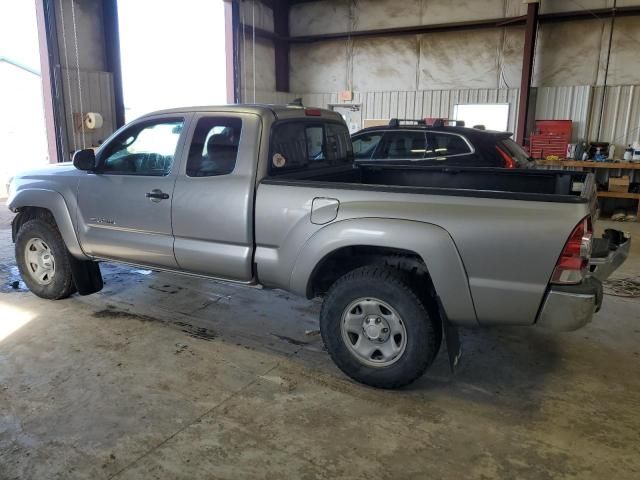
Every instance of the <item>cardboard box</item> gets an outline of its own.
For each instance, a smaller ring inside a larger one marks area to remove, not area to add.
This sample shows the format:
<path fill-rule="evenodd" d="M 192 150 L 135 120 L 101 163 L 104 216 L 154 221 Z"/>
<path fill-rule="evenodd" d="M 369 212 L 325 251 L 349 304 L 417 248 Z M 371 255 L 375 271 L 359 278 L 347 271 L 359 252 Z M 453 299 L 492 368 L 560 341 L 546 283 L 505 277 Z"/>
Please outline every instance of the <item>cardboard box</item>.
<path fill-rule="evenodd" d="M 629 176 L 624 176 L 622 177 L 610 177 L 608 184 L 608 190 L 612 192 L 628 192 L 630 183 L 630 179 Z"/>

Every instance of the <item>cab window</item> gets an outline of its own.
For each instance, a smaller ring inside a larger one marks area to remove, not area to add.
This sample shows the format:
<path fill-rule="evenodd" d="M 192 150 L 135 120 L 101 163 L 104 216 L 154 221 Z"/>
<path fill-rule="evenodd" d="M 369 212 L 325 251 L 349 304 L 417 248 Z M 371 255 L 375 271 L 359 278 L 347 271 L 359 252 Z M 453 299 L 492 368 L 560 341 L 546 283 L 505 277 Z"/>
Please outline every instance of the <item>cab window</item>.
<path fill-rule="evenodd" d="M 242 122 L 240 118 L 206 117 L 198 120 L 189 150 L 186 171 L 187 176 L 194 177 L 201 177 L 225 175 L 229 174 L 234 170 L 236 163 L 242 127 Z"/>
<path fill-rule="evenodd" d="M 164 176 L 169 174 L 173 164 L 177 146 L 183 128 L 183 119 L 164 119 L 135 124 L 125 130 L 106 146 L 100 154 L 99 163 L 99 171 L 103 173 L 151 176 Z"/>
<path fill-rule="evenodd" d="M 273 175 L 294 171 L 309 169 L 323 168 L 348 164 L 352 161 L 353 153 L 348 129 L 343 125 L 338 123 L 314 121 L 287 121 L 274 125 L 272 132 L 269 161 L 269 173 Z"/>

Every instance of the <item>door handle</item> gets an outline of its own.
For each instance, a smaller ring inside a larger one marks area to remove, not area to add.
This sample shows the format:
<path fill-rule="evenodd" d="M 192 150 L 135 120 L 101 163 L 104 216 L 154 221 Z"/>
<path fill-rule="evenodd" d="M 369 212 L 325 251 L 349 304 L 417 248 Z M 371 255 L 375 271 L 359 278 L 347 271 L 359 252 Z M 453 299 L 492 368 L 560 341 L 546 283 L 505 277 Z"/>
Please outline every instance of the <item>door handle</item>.
<path fill-rule="evenodd" d="M 145 193 L 145 197 L 151 200 L 151 201 L 158 202 L 161 200 L 165 199 L 169 199 L 169 194 L 165 193 L 158 189 L 154 189 L 150 192 Z"/>

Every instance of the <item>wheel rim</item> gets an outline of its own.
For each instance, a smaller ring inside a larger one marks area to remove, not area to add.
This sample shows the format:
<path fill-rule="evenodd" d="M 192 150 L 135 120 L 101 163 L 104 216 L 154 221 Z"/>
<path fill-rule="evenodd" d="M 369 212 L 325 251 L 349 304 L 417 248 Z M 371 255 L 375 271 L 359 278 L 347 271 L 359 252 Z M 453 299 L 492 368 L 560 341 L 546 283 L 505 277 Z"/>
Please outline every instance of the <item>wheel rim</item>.
<path fill-rule="evenodd" d="M 55 274 L 55 260 L 51 250 L 47 243 L 39 238 L 32 238 L 27 243 L 25 249 L 25 263 L 29 274 L 39 285 L 47 285 L 51 283 Z"/>
<path fill-rule="evenodd" d="M 367 366 L 380 367 L 387 367 L 400 359 L 406 348 L 407 338 L 406 328 L 402 319 L 395 309 L 385 302 L 379 299 L 371 297 L 354 299 L 344 310 L 341 321 L 341 328 L 343 340 L 352 355 L 359 361 Z"/>

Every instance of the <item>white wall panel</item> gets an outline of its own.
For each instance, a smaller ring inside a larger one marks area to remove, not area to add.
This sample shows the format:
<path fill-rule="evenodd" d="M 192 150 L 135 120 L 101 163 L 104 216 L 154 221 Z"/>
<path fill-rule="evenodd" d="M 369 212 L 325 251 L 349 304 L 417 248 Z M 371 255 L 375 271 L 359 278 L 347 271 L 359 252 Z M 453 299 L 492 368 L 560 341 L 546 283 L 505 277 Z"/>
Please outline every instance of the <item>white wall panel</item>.
<path fill-rule="evenodd" d="M 270 92 L 275 91 L 275 51 L 272 42 L 260 38 L 256 38 L 255 49 L 255 81 L 256 101 L 258 96 L 258 92 Z M 253 43 L 251 37 L 247 33 L 245 42 L 240 39 L 239 52 L 240 74 L 241 83 L 240 86 L 240 93 L 241 101 L 246 103 L 253 102 L 254 81 L 253 62 Z"/>
<path fill-rule="evenodd" d="M 347 57 L 346 42 L 340 41 L 328 41 L 305 45 L 291 45 L 290 52 L 290 85 L 292 91 L 315 92 L 327 92 L 345 90 L 347 83 Z"/>
<path fill-rule="evenodd" d="M 352 90 L 366 91 L 377 90 L 415 90 L 417 86 L 417 74 L 419 43 L 418 36 L 401 36 L 403 37 L 380 38 L 354 41 L 353 80 Z M 381 58 L 393 58 L 393 62 L 380 61 Z M 349 89 L 349 85 L 345 85 L 345 89 Z"/>
<path fill-rule="evenodd" d="M 349 54 L 347 39 L 293 45 L 291 52 L 291 87 L 297 91 L 319 92 L 346 90 L 415 90 L 493 88 L 514 88 L 519 86 L 524 38 L 524 27 L 516 27 L 433 33 L 416 36 L 353 39 L 353 55 Z M 400 2 L 389 0 L 328 0 L 298 4 L 292 8 L 290 19 L 292 35 L 308 35 L 416 25 L 424 25 L 523 15 L 526 11 L 526 3 L 518 0 L 421 0 Z M 533 78 L 533 86 L 603 85 L 611 19 L 594 18 L 586 20 L 542 24 L 538 33 Z M 640 84 L 640 70 L 637 66 L 640 31 L 637 17 L 616 18 L 607 85 Z M 541 10 L 546 13 L 612 7 L 612 0 L 543 0 Z M 618 1 L 619 6 L 640 5 L 640 0 Z"/>
<path fill-rule="evenodd" d="M 63 78 L 63 89 L 69 149 L 72 151 L 99 145 L 103 141 L 115 130 L 115 102 L 113 96 L 113 78 L 110 72 L 80 71 L 80 82 L 78 82 L 78 71 L 74 69 L 61 69 L 60 73 Z M 92 130 L 85 130 L 84 146 L 82 142 L 82 132 L 75 128 L 73 114 L 87 113 L 88 112 L 96 112 L 102 114 L 104 124 L 100 129 Z"/>
<path fill-rule="evenodd" d="M 640 17 L 624 17 L 616 19 L 613 34 L 611 54 L 607 80 L 607 85 L 623 85 L 640 84 Z M 599 83 L 602 85 L 604 78 L 602 71 Z M 602 58 L 603 66 L 607 58 Z"/>
<path fill-rule="evenodd" d="M 359 0 L 356 2 L 356 8 L 351 11 L 354 12 L 352 30 L 366 30 L 401 27 L 415 25 L 421 20 L 422 6 L 422 0 L 406 0 L 399 2 L 392 2 L 376 0 Z"/>
<path fill-rule="evenodd" d="M 292 5 L 290 16 L 290 30 L 292 35 L 297 36 L 386 28 L 447 23 L 518 16 L 526 13 L 526 4 L 520 0 L 484 0 L 462 1 L 440 0 L 327 0 L 323 1 L 305 2 Z"/>
<path fill-rule="evenodd" d="M 326 0 L 324 1 L 317 1 L 292 5 L 290 12 L 290 34 L 293 36 L 300 36 L 327 33 L 336 33 L 348 31 L 350 26 L 349 17 L 349 5 L 347 0 Z"/>

